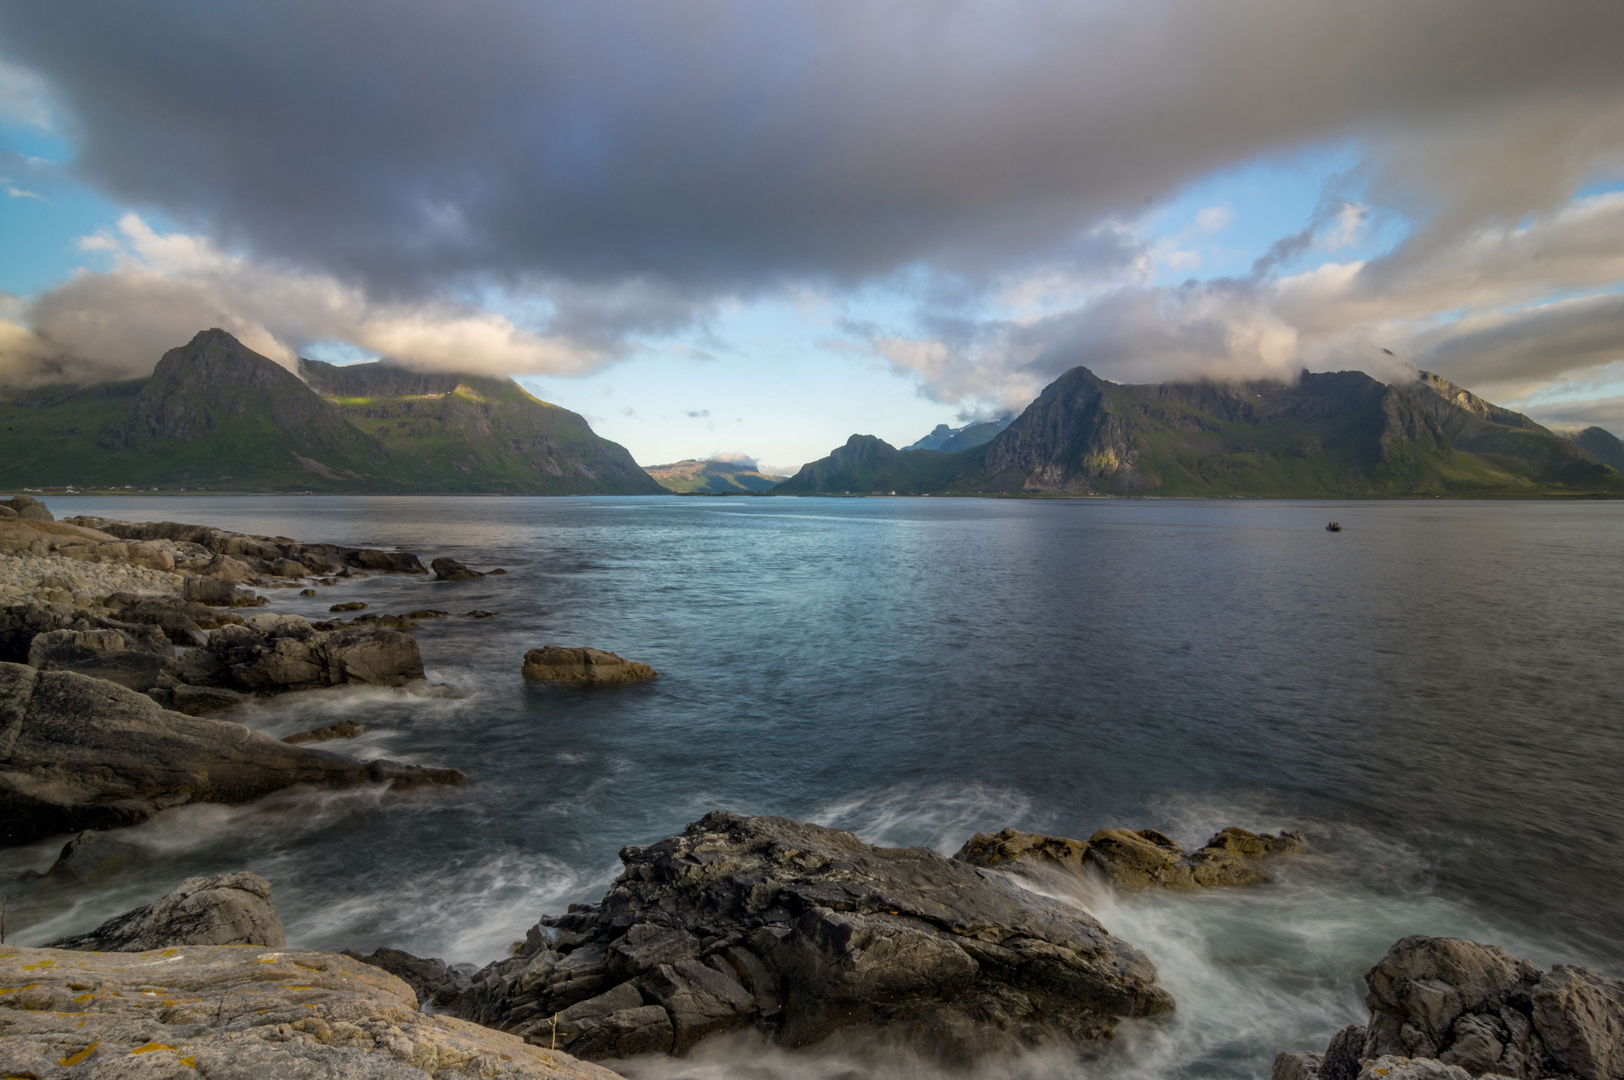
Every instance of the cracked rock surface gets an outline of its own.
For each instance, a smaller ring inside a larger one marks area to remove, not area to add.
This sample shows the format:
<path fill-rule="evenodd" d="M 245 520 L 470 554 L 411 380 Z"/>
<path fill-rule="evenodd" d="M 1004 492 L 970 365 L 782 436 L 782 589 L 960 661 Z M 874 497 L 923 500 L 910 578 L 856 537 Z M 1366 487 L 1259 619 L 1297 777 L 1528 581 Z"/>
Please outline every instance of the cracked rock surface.
<path fill-rule="evenodd" d="M 520 953 L 481 970 L 448 1010 L 475 1020 L 587 1058 L 613 1058 L 648 1052 L 683 1052 L 714 1032 L 750 1027 L 787 1046 L 805 1045 L 846 1030 L 871 1034 L 957 1058 L 1015 1046 L 1103 1039 L 1124 1018 L 1168 1012 L 1173 1006 L 1148 958 L 1083 912 L 926 849 L 887 849 L 864 844 L 850 833 L 787 819 L 715 812 L 655 845 L 623 849 L 624 872 L 598 905 L 578 905 L 533 927 Z"/>

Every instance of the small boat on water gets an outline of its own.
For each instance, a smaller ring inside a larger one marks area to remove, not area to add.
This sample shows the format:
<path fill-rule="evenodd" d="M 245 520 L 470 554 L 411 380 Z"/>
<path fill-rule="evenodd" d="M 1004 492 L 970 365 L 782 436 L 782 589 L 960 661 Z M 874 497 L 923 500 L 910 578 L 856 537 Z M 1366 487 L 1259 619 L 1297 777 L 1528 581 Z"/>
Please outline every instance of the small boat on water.
<path fill-rule="evenodd" d="M 1333 532 L 1339 532 L 1343 529 L 1337 521 L 1330 521 L 1326 527 L 1326 531 Z"/>

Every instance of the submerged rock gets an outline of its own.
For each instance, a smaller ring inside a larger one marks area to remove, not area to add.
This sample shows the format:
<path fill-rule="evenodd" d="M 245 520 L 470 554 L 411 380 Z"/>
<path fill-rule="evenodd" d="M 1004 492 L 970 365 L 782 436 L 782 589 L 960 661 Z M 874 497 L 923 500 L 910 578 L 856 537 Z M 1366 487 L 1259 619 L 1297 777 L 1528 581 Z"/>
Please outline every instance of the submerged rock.
<path fill-rule="evenodd" d="M 130 867 L 148 861 L 145 849 L 94 830 L 85 830 L 65 844 L 57 859 L 42 877 L 47 885 L 97 885 Z"/>
<path fill-rule="evenodd" d="M 68 672 L 41 672 L 27 666 L 0 663 L 0 845 L 21 845 L 53 834 L 134 824 L 165 808 L 191 801 L 242 803 L 296 784 L 331 786 L 389 782 L 397 784 L 464 783 L 467 776 L 453 769 L 432 769 L 386 761 L 364 761 L 286 744 L 233 723 L 170 712 L 143 695 L 106 681 Z"/>
<path fill-rule="evenodd" d="M 270 883 L 249 871 L 206 877 L 192 877 L 156 902 L 114 917 L 88 933 L 63 937 L 47 944 L 49 948 L 102 952 L 135 952 L 189 945 L 255 945 L 280 948 L 286 944 L 283 925 L 272 899 Z"/>
<path fill-rule="evenodd" d="M 1402 938 L 1365 977 L 1370 1024 L 1338 1033 L 1323 1056 L 1287 1051 L 1276 1058 L 1276 1077 L 1295 1060 L 1316 1059 L 1311 1080 L 1466 1080 L 1487 1076 L 1534 1080 L 1619 1080 L 1624 1077 L 1624 982 L 1588 968 L 1558 964 L 1546 972 L 1500 948 L 1459 939 L 1420 937 Z"/>
<path fill-rule="evenodd" d="M 437 580 L 448 581 L 464 581 L 480 579 L 487 575 L 470 568 L 453 559 L 442 557 L 432 560 L 430 565 Z"/>
<path fill-rule="evenodd" d="M 10 991 L 0 1009 L 0 1075 L 51 1078 L 83 1075 L 108 1080 L 209 1077 L 227 1080 L 338 1080 L 617 1080 L 617 1074 L 562 1053 L 525 1045 L 519 1038 L 453 1018 L 420 1013 L 410 988 L 386 971 L 337 954 L 240 946 L 191 945 L 170 953 L 98 953 L 9 946 L 0 951 L 0 986 Z"/>
<path fill-rule="evenodd" d="M 657 672 L 647 665 L 624 659 L 616 654 L 591 648 L 565 648 L 550 645 L 528 651 L 524 657 L 521 675 L 528 680 L 561 683 L 586 687 L 614 685 L 649 680 L 657 677 Z M 469 612 L 469 617 L 479 617 L 488 613 Z"/>
<path fill-rule="evenodd" d="M 285 743 L 296 744 L 355 738 L 368 729 L 365 726 L 353 720 L 346 720 L 286 736 L 281 740 Z"/>
<path fill-rule="evenodd" d="M 1191 853 L 1157 830 L 1104 829 L 1096 832 L 1086 842 L 1007 829 L 997 834 L 975 834 L 953 858 L 977 866 L 1017 871 L 1052 866 L 1080 873 L 1092 867 L 1120 888 L 1133 891 L 1155 888 L 1189 890 L 1201 887 L 1258 884 L 1269 880 L 1262 864 L 1271 857 L 1302 852 L 1307 848 L 1301 833 L 1257 834 L 1231 826 L 1214 835 L 1205 846 Z"/>
<path fill-rule="evenodd" d="M 1079 1043 L 1106 1037 L 1122 1018 L 1166 1013 L 1174 1007 L 1148 959 L 1082 912 L 925 849 L 889 849 L 866 845 L 849 833 L 786 819 L 715 812 L 658 844 L 622 850 L 623 873 L 599 905 L 576 905 L 564 916 L 541 920 L 517 955 L 485 968 L 451 1008 L 460 1015 L 563 1047 L 589 1059 L 686 1050 L 711 1033 L 750 1027 L 783 1044 L 798 1047 L 849 1030 L 934 1050 L 959 1060 L 974 1054 L 1054 1041 Z"/>

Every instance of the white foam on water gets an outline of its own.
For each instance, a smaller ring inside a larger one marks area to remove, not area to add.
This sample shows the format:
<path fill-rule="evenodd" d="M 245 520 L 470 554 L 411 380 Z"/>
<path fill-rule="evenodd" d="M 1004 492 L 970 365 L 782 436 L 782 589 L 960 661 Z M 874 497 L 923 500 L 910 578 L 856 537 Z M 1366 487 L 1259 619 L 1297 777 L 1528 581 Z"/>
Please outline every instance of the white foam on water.
<path fill-rule="evenodd" d="M 850 831 L 872 845 L 901 847 L 926 846 L 949 855 L 956 851 L 974 832 L 997 831 L 1027 816 L 1032 805 L 1029 798 L 1015 790 L 971 783 L 957 786 L 902 784 L 877 793 L 857 795 L 819 808 L 807 818 L 814 823 Z"/>

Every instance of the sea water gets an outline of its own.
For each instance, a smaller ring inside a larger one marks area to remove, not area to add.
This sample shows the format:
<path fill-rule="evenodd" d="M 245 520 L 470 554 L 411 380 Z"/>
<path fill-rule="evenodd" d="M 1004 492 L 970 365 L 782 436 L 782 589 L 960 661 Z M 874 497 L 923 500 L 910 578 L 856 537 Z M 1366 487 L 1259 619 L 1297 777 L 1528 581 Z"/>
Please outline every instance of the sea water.
<path fill-rule="evenodd" d="M 374 612 L 491 610 L 498 618 L 426 620 L 416 633 L 435 692 L 347 688 L 275 698 L 232 717 L 277 736 L 351 717 L 370 730 L 333 750 L 464 769 L 474 780 L 459 790 L 287 792 L 246 807 L 187 806 L 125 833 L 149 861 L 93 888 L 42 893 L 11 886 L 10 941 L 35 944 L 151 900 L 187 875 L 246 868 L 270 878 L 292 945 L 328 949 L 391 946 L 456 962 L 498 958 L 540 914 L 599 897 L 618 872 L 618 848 L 667 836 L 711 809 L 787 815 L 850 829 L 869 842 L 955 851 L 972 833 L 1010 826 L 1080 838 L 1107 826 L 1156 827 L 1193 846 L 1224 825 L 1304 831 L 1314 853 L 1282 864 L 1273 885 L 1184 895 L 1117 895 L 1074 881 L 1051 885 L 1150 956 L 1179 1005 L 1174 1017 L 1126 1023 L 1099 1056 L 1035 1054 L 982 1063 L 984 1077 L 1264 1077 L 1276 1049 L 1320 1049 L 1338 1027 L 1364 1020 L 1362 975 L 1399 936 L 1448 933 L 1503 945 L 1542 964 L 1576 962 L 1624 973 L 1624 652 L 1624 505 L 1610 503 L 694 498 L 79 498 L 48 498 L 55 513 L 194 522 L 306 540 L 401 548 L 509 573 L 462 584 L 388 575 L 348 581 L 308 599 L 278 589 L 268 610 L 323 617 L 331 604 L 359 599 Z M 938 1066 L 831 1049 L 784 1052 L 739 1037 L 706 1043 L 692 1058 L 626 1064 L 640 1078 L 809 1078 L 934 1075 Z M 525 686 L 518 673 L 524 650 L 545 644 L 594 646 L 654 665 L 658 681 L 592 693 Z M 62 838 L 0 853 L 0 877 L 49 866 Z"/>

